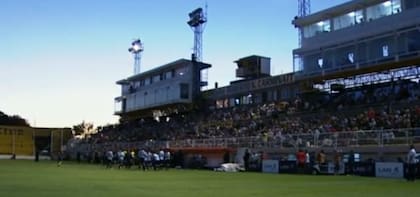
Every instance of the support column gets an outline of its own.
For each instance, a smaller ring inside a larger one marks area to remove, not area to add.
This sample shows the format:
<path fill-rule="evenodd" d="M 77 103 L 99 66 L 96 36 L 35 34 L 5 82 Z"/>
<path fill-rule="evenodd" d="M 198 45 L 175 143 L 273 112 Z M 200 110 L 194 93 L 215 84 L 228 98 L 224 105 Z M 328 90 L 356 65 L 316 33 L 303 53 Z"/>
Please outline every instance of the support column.
<path fill-rule="evenodd" d="M 52 156 L 53 150 L 53 132 L 51 129 L 50 134 L 50 156 Z"/>
<path fill-rule="evenodd" d="M 63 150 L 63 134 L 64 130 L 61 130 L 61 134 L 60 138 L 61 136 L 60 143 L 60 152 L 64 151 Z"/>

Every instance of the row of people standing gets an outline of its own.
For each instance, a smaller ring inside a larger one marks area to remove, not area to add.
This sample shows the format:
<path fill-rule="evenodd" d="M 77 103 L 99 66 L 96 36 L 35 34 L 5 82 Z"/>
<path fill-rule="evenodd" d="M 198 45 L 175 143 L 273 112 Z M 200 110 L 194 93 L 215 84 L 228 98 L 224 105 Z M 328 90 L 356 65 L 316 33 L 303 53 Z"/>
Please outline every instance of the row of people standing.
<path fill-rule="evenodd" d="M 300 148 L 296 154 L 296 158 L 298 173 L 305 173 L 305 171 L 312 170 L 312 169 L 315 165 L 319 167 L 327 165 L 327 156 L 324 150 L 320 150 L 316 155 L 313 162 L 310 154 L 307 150 L 305 151 L 301 150 Z M 334 174 L 338 174 L 340 170 L 340 166 L 342 162 L 342 157 L 340 152 L 336 150 L 335 152 L 334 150 L 333 160 L 334 170 Z"/>
<path fill-rule="evenodd" d="M 145 149 L 141 149 L 137 153 L 134 151 L 130 151 L 132 152 L 122 150 L 116 151 L 109 150 L 105 152 L 104 158 L 105 162 L 104 163 L 107 168 L 112 168 L 114 164 L 118 164 L 118 168 L 124 167 L 129 168 L 134 165 L 137 165 L 139 169 L 146 170 L 153 169 L 155 170 L 163 168 L 169 168 L 171 159 L 171 152 L 162 150 L 154 152 L 150 150 L 146 151 Z"/>

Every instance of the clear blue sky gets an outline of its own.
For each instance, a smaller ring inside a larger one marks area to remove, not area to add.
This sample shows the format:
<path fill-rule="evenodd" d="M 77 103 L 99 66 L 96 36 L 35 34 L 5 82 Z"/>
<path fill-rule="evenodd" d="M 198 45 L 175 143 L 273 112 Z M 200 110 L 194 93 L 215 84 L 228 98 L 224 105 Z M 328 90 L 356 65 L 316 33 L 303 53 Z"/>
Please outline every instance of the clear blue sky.
<path fill-rule="evenodd" d="M 120 94 L 120 88 L 114 82 L 132 75 L 133 70 L 133 59 L 127 50 L 133 38 L 141 38 L 145 47 L 142 59 L 142 71 L 147 70 L 181 58 L 189 58 L 192 50 L 193 42 L 193 33 L 186 23 L 189 12 L 200 6 L 204 7 L 206 0 L 0 0 L 0 86 L 0 110 L 8 114 L 17 114 L 27 119 L 32 126 L 45 127 L 70 127 L 84 120 L 99 125 L 117 122 L 117 117 L 113 115 L 114 106 L 113 99 Z M 297 47 L 297 31 L 290 22 L 297 13 L 297 0 L 208 0 L 208 19 L 203 38 L 203 60 L 213 65 L 209 72 L 209 83 L 212 89 L 215 81 L 224 86 L 234 79 L 235 60 L 253 54 L 271 57 L 272 74 L 278 74 L 292 71 L 292 50 Z M 345 2 L 347 0 L 312 0 L 312 12 Z"/>

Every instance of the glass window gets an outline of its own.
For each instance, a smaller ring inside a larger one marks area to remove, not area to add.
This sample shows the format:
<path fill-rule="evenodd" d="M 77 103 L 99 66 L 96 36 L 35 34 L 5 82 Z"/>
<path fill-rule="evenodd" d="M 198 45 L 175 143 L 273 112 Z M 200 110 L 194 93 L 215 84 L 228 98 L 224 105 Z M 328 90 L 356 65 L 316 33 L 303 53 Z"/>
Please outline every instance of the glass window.
<path fill-rule="evenodd" d="M 165 78 L 168 79 L 172 78 L 172 72 L 170 71 L 165 73 Z"/>
<path fill-rule="evenodd" d="M 389 49 L 388 45 L 384 45 L 382 48 L 382 51 L 383 57 L 388 57 L 389 55 L 389 50 L 387 49 Z"/>
<path fill-rule="evenodd" d="M 140 85 L 140 82 L 139 81 L 135 81 L 133 86 L 136 90 Z"/>
<path fill-rule="evenodd" d="M 125 101 L 121 98 L 117 98 L 116 100 L 115 98 L 114 108 L 114 112 L 122 112 L 123 110 L 123 101 Z"/>
<path fill-rule="evenodd" d="M 246 95 L 241 97 L 241 102 L 240 100 L 241 104 L 252 104 L 252 95 L 250 94 L 248 95 Z"/>
<path fill-rule="evenodd" d="M 401 0 L 392 0 L 392 13 L 395 14 L 400 13 L 401 11 Z"/>
<path fill-rule="evenodd" d="M 364 22 L 363 12 L 362 10 L 358 10 L 356 11 L 350 12 L 344 15 L 337 17 L 333 19 L 334 25 L 334 30 L 336 30 L 351 26 L 357 24 Z"/>
<path fill-rule="evenodd" d="M 366 13 L 368 21 L 374 20 L 379 18 L 387 16 L 392 14 L 392 2 L 390 1 L 385 1 L 385 2 L 369 7 L 366 9 Z"/>
<path fill-rule="evenodd" d="M 329 32 L 331 31 L 331 27 L 330 20 L 324 20 L 326 21 L 321 21 L 316 24 L 319 26 L 320 26 L 321 32 Z"/>
<path fill-rule="evenodd" d="M 318 61 L 318 65 L 321 69 L 323 66 L 323 58 L 319 58 Z"/>
<path fill-rule="evenodd" d="M 180 84 L 180 98 L 183 99 L 188 99 L 189 97 L 189 85 L 184 83 Z"/>
<path fill-rule="evenodd" d="M 361 10 L 356 11 L 354 12 L 354 16 L 355 22 L 356 24 L 363 23 L 364 21 L 363 11 Z"/>
<path fill-rule="evenodd" d="M 353 54 L 352 52 L 348 54 L 348 60 L 350 63 L 354 63 L 354 52 Z"/>
<path fill-rule="evenodd" d="M 216 103 L 216 108 L 219 108 L 217 109 L 223 108 L 223 100 L 217 100 Z"/>
<path fill-rule="evenodd" d="M 153 81 L 154 83 L 160 81 L 160 75 L 156 75 L 153 77 Z"/>
<path fill-rule="evenodd" d="M 313 37 L 315 34 L 316 30 L 314 29 L 314 25 L 311 25 L 303 27 L 303 33 L 305 38 Z"/>
<path fill-rule="evenodd" d="M 235 105 L 240 105 L 241 103 L 240 104 L 240 99 L 239 98 L 235 98 L 234 102 L 235 100 Z"/>
<path fill-rule="evenodd" d="M 313 37 L 314 36 L 321 33 L 330 32 L 331 30 L 331 24 L 330 20 L 326 20 L 318 22 L 317 23 L 306 26 L 303 29 L 303 33 L 305 38 Z"/>
<path fill-rule="evenodd" d="M 351 13 L 344 15 L 338 17 L 333 19 L 334 25 L 334 30 L 336 30 L 340 29 L 354 25 L 354 12 L 351 12 Z"/>

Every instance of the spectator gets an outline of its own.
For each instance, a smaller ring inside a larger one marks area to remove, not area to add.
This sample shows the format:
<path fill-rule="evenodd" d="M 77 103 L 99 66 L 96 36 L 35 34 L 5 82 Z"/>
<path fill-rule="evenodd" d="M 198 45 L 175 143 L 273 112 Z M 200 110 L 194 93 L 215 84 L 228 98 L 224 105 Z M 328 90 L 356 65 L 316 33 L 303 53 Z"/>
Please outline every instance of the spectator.
<path fill-rule="evenodd" d="M 411 145 L 409 150 L 407 154 L 407 163 L 408 167 L 407 178 L 408 181 L 415 181 L 416 173 L 416 162 L 417 164 L 416 157 L 417 153 L 416 152 L 414 145 Z"/>
<path fill-rule="evenodd" d="M 338 175 L 340 171 L 341 159 L 341 155 L 339 151 L 335 150 L 334 153 L 335 151 L 334 158 L 334 174 L 337 175 Z"/>
<path fill-rule="evenodd" d="M 318 154 L 317 157 L 317 161 L 319 165 L 323 165 L 326 164 L 326 155 L 324 151 L 325 150 L 321 150 Z"/>
<path fill-rule="evenodd" d="M 246 149 L 244 154 L 243 159 L 245 171 L 249 171 L 249 167 L 250 153 L 248 149 Z"/>
<path fill-rule="evenodd" d="M 349 153 L 349 155 L 347 165 L 347 174 L 350 175 L 354 175 L 354 165 L 355 159 L 353 150 L 352 149 Z"/>
<path fill-rule="evenodd" d="M 303 150 L 299 149 L 299 151 L 297 153 L 296 157 L 297 159 L 298 173 L 304 173 L 306 160 L 306 154 Z"/>

